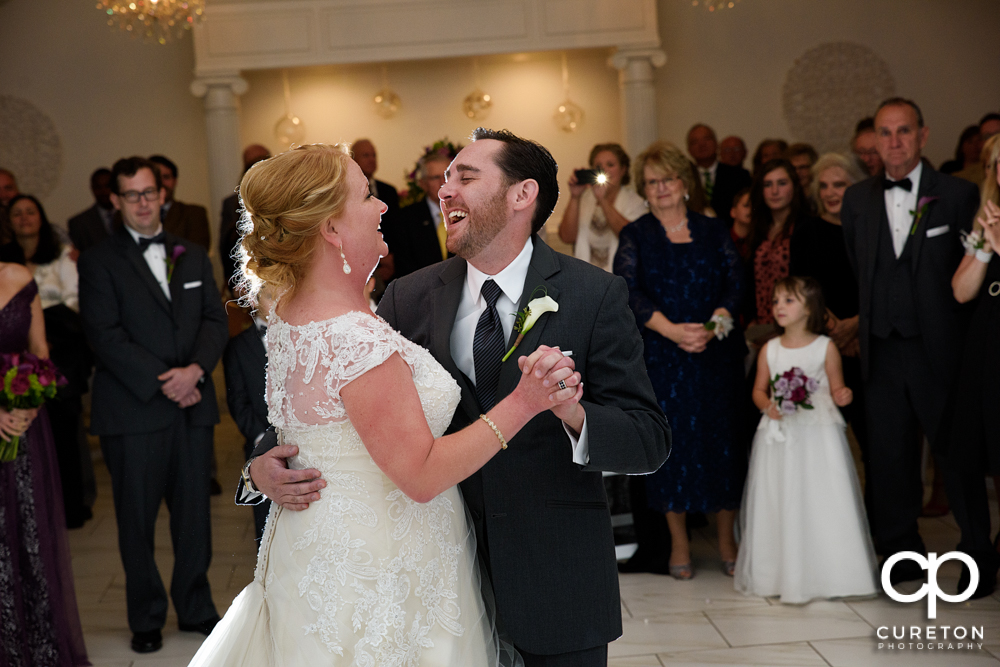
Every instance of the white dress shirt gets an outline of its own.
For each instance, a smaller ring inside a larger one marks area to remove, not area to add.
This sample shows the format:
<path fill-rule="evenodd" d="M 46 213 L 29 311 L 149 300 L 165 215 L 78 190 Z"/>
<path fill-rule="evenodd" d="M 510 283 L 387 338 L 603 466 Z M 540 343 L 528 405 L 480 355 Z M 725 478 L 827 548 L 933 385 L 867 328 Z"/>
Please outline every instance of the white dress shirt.
<path fill-rule="evenodd" d="M 143 256 L 153 275 L 159 284 L 165 295 L 169 302 L 171 298 L 169 283 L 167 279 L 166 250 L 164 244 L 154 243 L 149 245 L 143 254 Z M 126 229 L 133 239 L 138 244 L 140 238 L 152 238 L 143 236 L 125 224 Z M 157 234 L 163 229 L 161 224 L 157 230 Z"/>
<path fill-rule="evenodd" d="M 530 237 L 519 255 L 506 267 L 496 275 L 489 276 L 467 263 L 467 274 L 450 339 L 451 354 L 458 368 L 476 385 L 473 346 L 476 328 L 480 317 L 487 307 L 487 303 L 481 294 L 482 285 L 490 278 L 503 290 L 496 305 L 503 329 L 505 341 L 509 341 L 516 317 L 533 251 L 533 243 Z M 584 466 L 589 462 L 586 417 L 578 439 L 564 423 L 564 428 L 570 440 L 574 462 Z M 514 354 L 528 354 L 534 350 L 519 351 Z"/>
<path fill-rule="evenodd" d="M 698 171 L 700 176 L 703 187 L 706 185 L 706 175 L 710 175 L 712 184 L 714 189 L 717 179 L 716 175 L 717 173 L 718 161 L 715 161 L 710 168 L 706 168 L 698 167 Z"/>
<path fill-rule="evenodd" d="M 435 227 L 439 226 L 443 220 L 439 204 L 439 201 L 429 196 L 425 196 L 425 200 L 431 215 L 431 217 L 435 222 Z"/>
<path fill-rule="evenodd" d="M 915 215 L 918 193 L 922 171 L 922 161 L 904 178 L 910 178 L 912 185 L 909 192 L 899 187 L 895 187 L 885 190 L 884 196 L 887 214 L 893 241 L 894 251 L 897 258 L 901 255 L 908 239 Z M 895 181 L 886 175 L 886 180 Z"/>

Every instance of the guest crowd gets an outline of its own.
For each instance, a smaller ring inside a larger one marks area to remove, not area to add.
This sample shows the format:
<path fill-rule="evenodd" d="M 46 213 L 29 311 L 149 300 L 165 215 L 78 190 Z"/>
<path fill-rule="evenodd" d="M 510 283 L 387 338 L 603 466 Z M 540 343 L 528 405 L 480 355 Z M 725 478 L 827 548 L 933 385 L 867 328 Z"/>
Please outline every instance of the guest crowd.
<path fill-rule="evenodd" d="M 815 402 L 799 411 L 828 406 L 829 447 L 850 462 L 842 425 L 848 424 L 860 451 L 863 497 L 853 467 L 832 489 L 859 510 L 842 572 L 863 572 L 851 594 L 874 593 L 872 548 L 885 558 L 901 551 L 926 552 L 916 523 L 922 512 L 949 506 L 962 532 L 957 548 L 973 556 L 980 572 L 976 598 L 993 592 L 1000 560 L 1000 539 L 992 539 L 986 476 L 1000 476 L 1000 352 L 996 345 L 1000 322 L 1000 176 L 1000 113 L 990 113 L 960 134 L 954 157 L 937 169 L 921 154 L 929 133 L 917 103 L 894 97 L 857 124 L 849 155 L 819 153 L 810 145 L 773 138 L 762 141 L 749 159 L 745 142 L 698 122 L 688 131 L 685 150 L 661 140 L 632 157 L 616 142 L 593 146 L 586 166 L 566 172 L 567 202 L 556 233 L 578 258 L 624 278 L 635 322 L 643 336 L 646 371 L 673 432 L 673 451 L 660 471 L 628 480 L 639 550 L 620 570 L 654 572 L 685 580 L 694 576 L 688 539 L 690 524 L 715 513 L 722 571 L 735 576 L 737 589 L 796 601 L 843 595 L 845 588 L 800 590 L 788 579 L 808 566 L 792 549 L 768 557 L 776 571 L 762 572 L 755 537 L 790 529 L 779 520 L 761 523 L 768 500 L 753 489 L 783 488 L 777 514 L 793 508 L 805 523 L 825 521 L 807 510 L 819 491 L 799 481 L 817 478 L 816 462 L 774 457 L 773 444 L 807 448 L 813 435 L 795 409 L 786 412 L 777 394 L 781 358 L 819 364 L 801 384 Z M 224 361 L 228 407 L 251 452 L 268 427 L 264 397 L 266 305 L 233 326 L 222 303 L 239 293 L 234 256 L 240 238 L 238 192 L 223 201 L 217 248 L 212 249 L 207 211 L 175 199 L 179 167 L 164 155 L 124 158 L 90 176 L 94 204 L 61 226 L 53 225 L 37 197 L 18 191 L 16 175 L 0 167 L 0 353 L 50 356 L 67 382 L 41 409 L 0 409 L 0 436 L 20 436 L 23 454 L 1 465 L 5 559 L 0 562 L 0 615 L 5 628 L 0 650 L 4 664 L 87 664 L 69 566 L 66 532 L 91 518 L 93 475 L 84 431 L 84 395 L 91 391 L 89 431 L 98 437 L 111 477 L 134 651 L 158 651 L 169 600 L 154 559 L 153 532 L 161 500 L 169 505 L 175 564 L 169 592 L 182 630 L 209 634 L 219 618 L 206 577 L 212 551 L 208 503 L 214 480 L 213 427 L 219 420 L 212 370 Z M 386 207 L 381 225 L 389 250 L 369 284 L 373 306 L 390 281 L 449 258 L 437 192 L 459 147 L 441 140 L 421 154 L 404 193 L 377 178 L 377 151 L 370 139 L 358 139 L 352 155 Z M 929 442 L 939 497 L 923 509 L 922 449 Z M 892 583 L 926 577 L 914 562 L 903 561 L 891 570 Z M 252 145 L 243 154 L 245 170 L 271 156 L 264 146 Z M 209 253 L 218 253 L 227 283 L 216 286 Z M 267 508 L 254 508 L 259 540 Z"/>

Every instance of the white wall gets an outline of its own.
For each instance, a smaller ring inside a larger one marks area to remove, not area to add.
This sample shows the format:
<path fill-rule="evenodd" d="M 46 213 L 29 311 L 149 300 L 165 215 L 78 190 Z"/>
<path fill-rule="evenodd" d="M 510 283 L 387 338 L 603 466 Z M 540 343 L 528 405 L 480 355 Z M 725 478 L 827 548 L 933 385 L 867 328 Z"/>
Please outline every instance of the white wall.
<path fill-rule="evenodd" d="M 708 122 L 722 136 L 736 133 L 747 141 L 751 154 L 759 140 L 771 136 L 794 140 L 782 115 L 782 89 L 786 74 L 798 57 L 816 45 L 847 40 L 869 47 L 887 63 L 896 80 L 896 94 L 913 99 L 920 105 L 931 132 L 926 154 L 936 165 L 952 157 L 960 131 L 989 111 L 1000 111 L 1000 2 L 993 0 L 742 0 L 733 9 L 710 13 L 686 0 L 661 0 L 658 4 L 661 39 L 669 60 L 656 74 L 660 134 L 675 141 L 683 140 L 689 127 L 696 121 Z"/>
<path fill-rule="evenodd" d="M 53 120 L 62 139 L 63 163 L 58 185 L 43 202 L 52 221 L 63 225 L 70 216 L 94 204 L 89 188 L 89 176 L 96 167 L 109 166 L 120 157 L 161 153 L 176 161 L 179 171 L 178 200 L 209 205 L 203 103 L 188 92 L 194 64 L 191 38 L 164 46 L 141 42 L 108 27 L 92 0 L 10 0 L 0 6 L 0 93 L 27 99 Z M 209 211 L 216 217 L 218 205 L 212 204 Z"/>

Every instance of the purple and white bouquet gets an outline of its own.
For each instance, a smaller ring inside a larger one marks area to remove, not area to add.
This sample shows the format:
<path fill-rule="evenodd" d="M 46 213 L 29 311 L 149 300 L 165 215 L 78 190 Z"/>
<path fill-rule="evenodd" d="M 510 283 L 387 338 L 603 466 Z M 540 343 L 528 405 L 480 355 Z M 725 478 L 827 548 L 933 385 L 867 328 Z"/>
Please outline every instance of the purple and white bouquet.
<path fill-rule="evenodd" d="M 806 375 L 800 367 L 794 367 L 782 373 L 776 374 L 770 383 L 772 398 L 777 406 L 780 413 L 786 416 L 794 414 L 797 409 L 810 410 L 814 409 L 811 400 L 811 396 L 819 387 L 819 381 Z"/>

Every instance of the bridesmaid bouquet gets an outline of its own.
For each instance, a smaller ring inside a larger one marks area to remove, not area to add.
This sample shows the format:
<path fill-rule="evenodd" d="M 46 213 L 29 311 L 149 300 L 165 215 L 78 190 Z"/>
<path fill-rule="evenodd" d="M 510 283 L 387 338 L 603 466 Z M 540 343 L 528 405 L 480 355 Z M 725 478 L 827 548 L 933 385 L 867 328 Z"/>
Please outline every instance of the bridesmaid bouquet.
<path fill-rule="evenodd" d="M 0 354 L 0 378 L 2 382 L 0 393 L 0 407 L 7 410 L 36 408 L 55 396 L 59 387 L 68 383 L 50 360 L 41 358 L 29 352 L 19 353 Z M 19 436 L 15 436 L 8 442 L 0 440 L 0 462 L 8 462 L 14 460 L 18 452 Z"/>
<path fill-rule="evenodd" d="M 818 390 L 819 382 L 815 379 L 807 377 L 800 367 L 794 367 L 782 373 L 776 374 L 770 382 L 772 397 L 782 415 L 792 415 L 797 409 L 810 410 L 814 409 L 810 399 L 812 393 Z"/>

